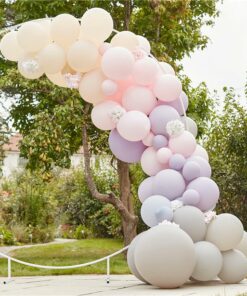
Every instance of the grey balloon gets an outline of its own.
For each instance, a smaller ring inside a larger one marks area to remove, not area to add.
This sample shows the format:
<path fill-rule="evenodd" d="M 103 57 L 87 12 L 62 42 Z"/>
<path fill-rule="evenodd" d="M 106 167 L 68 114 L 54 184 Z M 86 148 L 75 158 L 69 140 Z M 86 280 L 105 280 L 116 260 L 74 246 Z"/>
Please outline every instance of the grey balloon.
<path fill-rule="evenodd" d="M 127 261 L 129 268 L 133 275 L 134 275 L 141 281 L 146 283 L 145 279 L 141 276 L 136 267 L 134 259 L 134 254 L 137 243 L 138 244 L 140 237 L 146 232 L 142 232 L 134 238 L 129 246 L 127 254 Z"/>
<path fill-rule="evenodd" d="M 195 279 L 199 281 L 207 281 L 215 279 L 220 271 L 222 267 L 223 258 L 221 253 L 217 247 L 211 243 L 205 241 L 201 241 L 196 243 L 195 244 L 196 260 L 196 264 L 192 275 L 193 279 Z"/>
<path fill-rule="evenodd" d="M 242 239 L 238 245 L 237 245 L 236 249 L 240 250 L 247 258 L 247 234 L 245 231 Z"/>
<path fill-rule="evenodd" d="M 220 279 L 226 283 L 231 284 L 239 283 L 241 281 L 247 276 L 247 259 L 243 253 L 241 251 L 237 250 L 231 250 L 223 252 L 222 253 L 223 259 L 223 263 L 222 268 L 218 276 Z"/>
<path fill-rule="evenodd" d="M 205 237 L 206 231 L 207 229 L 205 221 L 204 215 L 198 208 L 191 206 L 184 206 L 179 208 L 174 212 L 173 221 L 180 226 L 180 228 L 184 230 L 191 238 L 194 242 L 202 241 Z"/>
<path fill-rule="evenodd" d="M 142 235 L 135 249 L 135 262 L 137 269 L 142 276 L 144 278 L 152 285 L 162 288 L 175 288 L 184 284 L 190 277 L 193 271 L 195 264 L 195 250 L 193 242 L 187 234 L 177 226 L 161 224 L 150 229 Z"/>
<path fill-rule="evenodd" d="M 226 251 L 237 247 L 237 246 L 240 242 L 242 238 L 244 233 L 243 226 L 240 220 L 235 216 L 231 214 L 226 213 L 218 215 L 214 220 L 212 220 L 209 225 L 207 229 L 206 240 L 213 243 L 214 244 L 222 251 Z"/>

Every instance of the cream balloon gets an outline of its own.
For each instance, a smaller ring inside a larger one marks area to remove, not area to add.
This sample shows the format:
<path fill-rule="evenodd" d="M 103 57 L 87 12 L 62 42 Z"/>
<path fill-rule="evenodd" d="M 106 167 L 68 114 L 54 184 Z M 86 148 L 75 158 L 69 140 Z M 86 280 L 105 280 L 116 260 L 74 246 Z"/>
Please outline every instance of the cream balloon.
<path fill-rule="evenodd" d="M 18 69 L 21 75 L 28 79 L 36 79 L 41 77 L 44 73 L 42 66 L 41 66 L 36 58 L 31 56 L 25 56 L 18 61 Z"/>
<path fill-rule="evenodd" d="M 47 33 L 49 37 L 49 43 L 53 42 L 51 34 L 51 24 L 52 20 L 50 19 L 40 19 L 42 20 L 38 20 L 34 21 L 36 22 L 42 26 L 43 28 Z"/>
<path fill-rule="evenodd" d="M 61 46 L 66 48 L 71 44 L 76 41 L 79 35 L 80 27 L 79 21 L 73 16 L 69 14 L 60 14 L 53 19 L 51 25 L 51 34 L 52 38 L 55 42 Z"/>
<path fill-rule="evenodd" d="M 159 63 L 161 67 L 162 72 L 163 74 L 167 74 L 174 75 L 175 77 L 175 72 L 171 65 L 165 62 L 159 62 Z"/>
<path fill-rule="evenodd" d="M 102 72 L 98 69 L 96 69 L 87 73 L 83 76 L 79 86 L 79 91 L 82 98 L 86 101 L 95 104 L 100 103 L 98 102 L 103 101 L 104 97 L 101 86 L 103 81 L 106 79 Z"/>
<path fill-rule="evenodd" d="M 139 47 L 147 53 L 150 54 L 151 48 L 149 41 L 147 40 L 148 39 L 140 35 L 137 35 L 138 43 L 139 43 Z"/>
<path fill-rule="evenodd" d="M 240 251 L 247 257 L 247 234 L 245 231 L 242 239 L 238 245 L 237 245 L 236 249 L 238 249 Z"/>
<path fill-rule="evenodd" d="M 135 50 L 138 46 L 139 44 L 137 36 L 133 33 L 129 31 L 121 31 L 123 32 L 119 32 L 111 39 L 111 43 L 113 46 L 124 47 L 132 51 L 133 50 Z"/>
<path fill-rule="evenodd" d="M 51 74 L 55 74 L 61 71 L 64 67 L 66 63 L 66 57 L 64 49 L 58 45 L 54 43 L 52 43 L 45 47 L 40 53 L 38 57 L 39 62 L 42 66 L 45 72 L 46 73 Z"/>
<path fill-rule="evenodd" d="M 87 72 L 95 68 L 96 68 L 99 55 L 97 47 L 92 42 L 88 41 L 83 41 L 79 40 L 81 41 L 77 41 L 70 46 L 68 50 L 67 55 L 68 64 L 75 70 L 79 72 Z"/>
<path fill-rule="evenodd" d="M 11 61 L 17 61 L 24 55 L 24 51 L 23 50 L 20 46 L 17 40 L 17 32 L 15 31 L 11 31 L 3 36 L 0 43 L 0 50 L 3 56 L 7 59 Z"/>
<path fill-rule="evenodd" d="M 65 79 L 64 74 L 63 74 L 61 72 L 54 74 L 50 74 L 46 73 L 47 78 L 53 83 L 58 86 L 63 87 L 68 87 L 68 86 Z"/>
<path fill-rule="evenodd" d="M 99 8 L 92 8 L 85 12 L 81 20 L 81 29 L 80 38 L 85 40 L 89 40 L 94 42 L 97 44 L 99 44 L 106 40 L 111 34 L 113 30 L 113 21 L 111 16 L 108 12 L 103 9 Z"/>
<path fill-rule="evenodd" d="M 39 23 L 32 21 L 30 22 L 24 23 L 19 29 L 17 33 L 17 39 L 19 44 L 24 51 L 30 53 L 37 52 L 46 46 L 49 42 L 49 35 L 45 29 Z"/>

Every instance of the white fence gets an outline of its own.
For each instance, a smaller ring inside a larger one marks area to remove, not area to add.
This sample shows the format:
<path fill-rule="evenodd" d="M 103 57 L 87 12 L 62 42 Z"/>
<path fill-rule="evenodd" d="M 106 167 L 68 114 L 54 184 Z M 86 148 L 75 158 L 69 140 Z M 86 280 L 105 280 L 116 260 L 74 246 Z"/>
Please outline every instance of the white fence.
<path fill-rule="evenodd" d="M 8 273 L 7 280 L 3 282 L 5 284 L 9 281 L 11 280 L 11 263 L 12 261 L 20 264 L 36 268 L 44 269 L 57 270 L 71 269 L 83 267 L 96 264 L 103 261 L 106 261 L 106 282 L 110 284 L 110 258 L 111 258 L 127 250 L 129 246 L 127 246 L 109 255 L 96 260 L 85 263 L 75 265 L 65 266 L 50 266 L 35 264 L 23 261 L 12 257 L 8 255 L 4 254 L 0 252 L 0 258 L 6 258 L 8 261 Z"/>

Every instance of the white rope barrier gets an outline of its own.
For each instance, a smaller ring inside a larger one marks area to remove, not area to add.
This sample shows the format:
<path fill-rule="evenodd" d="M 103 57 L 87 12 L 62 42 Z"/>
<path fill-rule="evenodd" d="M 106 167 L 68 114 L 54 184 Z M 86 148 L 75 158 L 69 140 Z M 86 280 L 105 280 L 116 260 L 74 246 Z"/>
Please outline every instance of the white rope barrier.
<path fill-rule="evenodd" d="M 107 260 L 107 270 L 106 275 L 107 273 L 107 278 L 106 280 L 108 284 L 110 281 L 110 258 L 111 258 L 125 251 L 130 247 L 128 246 L 125 247 L 109 255 L 96 260 L 80 264 L 67 266 L 54 266 L 42 265 L 31 263 L 17 259 L 5 254 L 0 252 L 0 258 L 6 258 L 8 261 L 8 280 L 12 279 L 11 278 L 11 261 L 27 266 L 43 269 L 57 270 L 61 270 L 78 268 L 96 264 L 103 261 Z M 5 280 L 4 283 L 8 283 Z"/>

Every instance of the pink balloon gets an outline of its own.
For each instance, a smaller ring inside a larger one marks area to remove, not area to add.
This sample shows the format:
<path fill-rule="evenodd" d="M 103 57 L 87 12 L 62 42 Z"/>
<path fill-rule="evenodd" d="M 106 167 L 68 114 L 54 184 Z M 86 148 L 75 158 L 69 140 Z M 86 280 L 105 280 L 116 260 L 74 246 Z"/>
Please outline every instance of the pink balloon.
<path fill-rule="evenodd" d="M 194 137 L 190 132 L 186 131 L 185 130 L 182 134 L 176 137 L 171 137 L 169 141 L 169 147 L 174 154 L 177 153 L 181 154 L 186 157 L 189 157 L 195 151 L 196 147 L 196 141 Z"/>
<path fill-rule="evenodd" d="M 104 80 L 102 83 L 101 87 L 102 87 L 103 94 L 109 96 L 109 95 L 113 95 L 117 92 L 118 88 L 118 87 L 117 83 L 113 81 L 108 79 L 109 80 Z"/>
<path fill-rule="evenodd" d="M 116 81 L 118 87 L 118 91 L 112 95 L 109 96 L 105 96 L 106 101 L 107 100 L 110 100 L 115 101 L 121 103 L 122 101 L 122 96 L 124 91 L 133 84 L 133 79 L 130 75 L 128 78 L 124 80 L 120 80 Z"/>
<path fill-rule="evenodd" d="M 152 146 L 153 145 L 153 141 L 154 135 L 151 131 L 142 141 L 144 145 L 148 146 Z"/>
<path fill-rule="evenodd" d="M 163 147 L 164 148 L 160 148 L 157 152 L 157 158 L 159 162 L 164 164 L 168 163 L 170 158 L 172 155 L 172 153 L 170 149 L 169 148 Z"/>
<path fill-rule="evenodd" d="M 144 85 L 150 85 L 154 82 L 159 69 L 156 61 L 153 59 L 149 57 L 147 57 L 136 61 L 134 65 L 133 74 L 134 80 L 135 80 L 137 84 Z"/>
<path fill-rule="evenodd" d="M 201 145 L 197 144 L 196 148 L 192 155 L 193 156 L 199 156 L 203 158 L 207 161 L 209 161 L 208 153 L 207 152 Z"/>
<path fill-rule="evenodd" d="M 104 42 L 99 48 L 99 53 L 100 55 L 104 55 L 104 54 L 108 49 L 112 47 L 112 45 L 110 43 L 106 42 Z"/>
<path fill-rule="evenodd" d="M 157 158 L 156 151 L 153 147 L 148 147 L 143 153 L 141 159 L 141 166 L 143 170 L 147 175 L 152 176 L 156 175 L 158 172 L 162 170 L 167 168 L 167 165 L 159 163 Z"/>
<path fill-rule="evenodd" d="M 120 135 L 125 139 L 129 141 L 138 141 L 142 140 L 147 136 L 150 131 L 150 121 L 148 117 L 143 113 L 139 111 L 129 111 L 124 114 L 120 119 L 117 125 L 117 129 Z"/>
<path fill-rule="evenodd" d="M 148 88 L 140 86 L 133 86 L 131 87 L 130 87 L 125 91 L 123 95 L 122 104 L 127 111 L 136 110 L 140 111 L 148 115 L 154 108 L 156 105 L 157 101 L 151 90 Z"/>
<path fill-rule="evenodd" d="M 154 84 L 154 93 L 159 100 L 167 102 L 170 102 L 175 100 L 178 99 L 182 91 L 182 85 L 180 81 L 177 77 L 173 75 L 168 74 L 166 75 L 158 75 Z"/>
<path fill-rule="evenodd" d="M 101 65 L 103 73 L 108 77 L 114 80 L 120 80 L 128 78 L 128 77 L 132 72 L 134 65 L 135 60 L 132 54 L 128 49 L 121 47 L 112 47 L 106 51 L 102 58 Z"/>
<path fill-rule="evenodd" d="M 102 130 L 110 130 L 114 128 L 115 128 L 116 125 L 112 120 L 110 116 L 110 111 L 117 107 L 120 107 L 120 105 L 115 102 L 111 101 L 107 101 L 98 104 L 94 107 L 91 113 L 91 118 L 94 125 L 98 128 Z"/>

